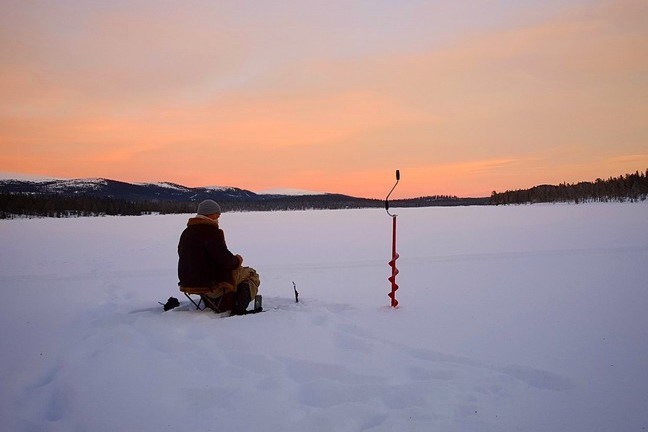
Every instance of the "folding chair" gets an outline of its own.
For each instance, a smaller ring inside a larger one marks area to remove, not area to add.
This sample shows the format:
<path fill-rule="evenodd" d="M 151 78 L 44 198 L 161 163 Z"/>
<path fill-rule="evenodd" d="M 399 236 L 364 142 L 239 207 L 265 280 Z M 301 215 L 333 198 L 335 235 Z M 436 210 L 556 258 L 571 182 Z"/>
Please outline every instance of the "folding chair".
<path fill-rule="evenodd" d="M 214 292 L 214 289 L 206 287 L 198 287 L 194 288 L 190 287 L 180 287 L 180 291 L 193 303 L 197 310 L 204 310 L 209 306 L 212 310 L 217 310 L 220 304 L 220 300 L 222 299 L 222 296 L 219 297 L 219 301 L 217 302 L 211 299 L 208 295 Z M 200 298 L 197 304 L 195 301 L 190 295 L 199 295 Z"/>

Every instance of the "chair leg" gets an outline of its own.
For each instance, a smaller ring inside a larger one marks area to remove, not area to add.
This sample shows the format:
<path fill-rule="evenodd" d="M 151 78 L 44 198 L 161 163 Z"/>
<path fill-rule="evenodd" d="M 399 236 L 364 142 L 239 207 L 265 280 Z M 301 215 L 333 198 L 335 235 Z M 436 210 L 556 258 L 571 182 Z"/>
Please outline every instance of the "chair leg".
<path fill-rule="evenodd" d="M 200 299 L 198 303 L 196 303 L 193 299 L 188 293 L 184 293 L 185 296 L 193 303 L 197 310 L 204 310 L 206 306 L 205 306 L 201 308 L 200 306 L 202 303 L 202 297 L 200 297 Z"/>
<path fill-rule="evenodd" d="M 221 302 L 223 298 L 222 296 L 218 298 L 217 302 L 213 299 L 207 296 L 203 297 L 200 298 L 205 301 L 205 308 L 209 307 L 211 309 L 215 312 L 217 313 L 221 313 L 220 308 Z"/>

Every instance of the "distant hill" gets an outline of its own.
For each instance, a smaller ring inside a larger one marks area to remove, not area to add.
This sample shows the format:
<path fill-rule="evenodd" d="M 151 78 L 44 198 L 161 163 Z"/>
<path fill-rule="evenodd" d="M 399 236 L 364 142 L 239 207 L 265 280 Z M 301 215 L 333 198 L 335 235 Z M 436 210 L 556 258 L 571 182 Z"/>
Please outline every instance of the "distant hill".
<path fill-rule="evenodd" d="M 99 178 L 93 179 L 55 180 L 29 181 L 25 180 L 0 180 L 0 193 L 15 193 L 40 195 L 93 196 L 130 200 L 161 201 L 199 201 L 209 198 L 217 200 L 253 200 L 259 198 L 254 192 L 232 187 L 205 187 L 191 188 L 169 182 L 153 183 L 137 183 L 133 184 L 114 180 Z"/>
<path fill-rule="evenodd" d="M 52 216 L 57 217 L 99 215 L 136 215 L 148 213 L 194 213 L 197 203 L 205 199 L 213 199 L 219 202 L 224 211 L 256 211 L 365 208 L 382 207 L 385 203 L 381 200 L 354 197 L 349 195 L 289 190 L 258 194 L 245 189 L 217 186 L 192 188 L 170 182 L 148 183 L 131 183 L 99 178 L 68 180 L 34 180 L 12 179 L 0 180 L 0 219 L 17 215 L 32 216 Z M 460 198 L 448 196 L 437 196 L 391 201 L 391 207 L 410 207 L 488 204 L 488 198 Z"/>

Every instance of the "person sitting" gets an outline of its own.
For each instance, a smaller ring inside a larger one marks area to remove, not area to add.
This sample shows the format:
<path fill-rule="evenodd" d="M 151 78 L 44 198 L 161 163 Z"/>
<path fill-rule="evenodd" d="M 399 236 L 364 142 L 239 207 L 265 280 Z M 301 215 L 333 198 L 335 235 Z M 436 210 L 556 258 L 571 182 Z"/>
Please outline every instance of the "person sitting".
<path fill-rule="evenodd" d="M 243 256 L 231 253 L 226 244 L 223 230 L 219 226 L 219 220 L 221 213 L 221 206 L 213 200 L 204 200 L 198 206 L 196 215 L 188 220 L 187 226 L 181 234 L 178 246 L 178 274 L 180 290 L 189 289 L 204 291 L 201 297 L 207 306 L 219 313 L 230 311 L 232 315 L 239 315 L 247 313 L 247 308 L 252 299 L 256 297 L 260 283 L 259 275 L 253 268 L 242 266 Z"/>

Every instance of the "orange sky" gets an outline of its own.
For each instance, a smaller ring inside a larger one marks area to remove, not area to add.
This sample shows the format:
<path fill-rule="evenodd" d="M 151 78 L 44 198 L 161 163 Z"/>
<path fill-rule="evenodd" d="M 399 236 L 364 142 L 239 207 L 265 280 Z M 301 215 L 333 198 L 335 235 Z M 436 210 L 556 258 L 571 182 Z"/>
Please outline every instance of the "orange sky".
<path fill-rule="evenodd" d="M 293 188 L 383 198 L 393 184 L 395 168 L 401 170 L 402 180 L 395 197 L 443 194 L 482 196 L 498 191 L 541 184 L 592 180 L 648 168 L 648 2 L 641 0 L 599 1 L 556 0 L 505 2 L 501 5 L 480 1 L 327 2 L 258 1 L 246 6 L 237 1 L 125 1 L 65 0 L 2 2 L 0 12 L 0 173 L 70 178 L 101 177 L 134 182 L 170 181 L 190 186 L 227 185 L 258 191 L 276 188 Z"/>

